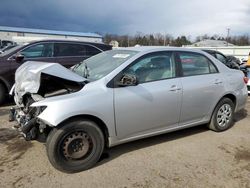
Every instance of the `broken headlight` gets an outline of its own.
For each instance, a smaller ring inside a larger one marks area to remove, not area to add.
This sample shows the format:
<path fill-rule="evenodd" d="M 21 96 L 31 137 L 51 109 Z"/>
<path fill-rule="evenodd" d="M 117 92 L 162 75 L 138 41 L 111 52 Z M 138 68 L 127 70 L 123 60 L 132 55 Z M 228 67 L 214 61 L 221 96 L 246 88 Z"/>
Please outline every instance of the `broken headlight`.
<path fill-rule="evenodd" d="M 40 115 L 47 107 L 48 106 L 37 106 L 35 107 L 28 107 L 30 108 L 29 113 L 32 117 L 36 117 Z"/>

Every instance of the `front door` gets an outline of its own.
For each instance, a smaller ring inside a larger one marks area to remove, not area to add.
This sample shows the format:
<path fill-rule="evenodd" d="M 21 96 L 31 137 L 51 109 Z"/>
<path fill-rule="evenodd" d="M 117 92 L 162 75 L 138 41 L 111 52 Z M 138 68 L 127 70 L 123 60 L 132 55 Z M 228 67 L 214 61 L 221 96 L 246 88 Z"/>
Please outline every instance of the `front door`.
<path fill-rule="evenodd" d="M 21 64 L 26 62 L 27 61 L 34 61 L 51 62 L 55 62 L 55 58 L 53 56 L 53 43 L 41 42 L 42 43 L 37 43 L 29 46 L 25 48 L 18 52 L 9 59 L 8 61 L 11 65 L 11 73 L 10 78 L 11 83 L 14 83 L 15 72 L 16 70 Z M 22 62 L 16 62 L 14 56 L 20 54 L 21 54 L 25 57 L 24 58 Z"/>
<path fill-rule="evenodd" d="M 173 56 L 171 52 L 158 52 L 149 54 L 140 58 L 126 68 L 123 74 L 135 74 L 138 80 L 138 86 L 119 87 L 114 89 L 114 99 L 115 115 L 117 131 L 117 136 L 122 139 L 133 137 L 143 134 L 147 134 L 163 130 L 178 125 L 181 105 L 182 86 L 181 85 L 180 78 L 176 78 L 176 69 Z"/>

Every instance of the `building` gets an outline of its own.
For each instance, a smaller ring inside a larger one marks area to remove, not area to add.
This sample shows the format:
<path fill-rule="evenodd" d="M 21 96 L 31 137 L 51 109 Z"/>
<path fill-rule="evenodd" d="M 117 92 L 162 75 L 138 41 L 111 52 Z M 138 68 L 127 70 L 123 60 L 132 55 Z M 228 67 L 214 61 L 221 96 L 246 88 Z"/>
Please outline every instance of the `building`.
<path fill-rule="evenodd" d="M 230 55 L 234 56 L 238 58 L 243 62 L 244 62 L 248 60 L 248 56 L 250 52 L 250 46 L 237 46 L 233 44 L 229 43 L 225 42 L 227 41 L 215 40 L 205 40 L 198 42 L 191 44 L 193 45 L 182 46 L 185 47 L 189 48 L 206 49 L 215 50 L 220 52 L 226 55 Z"/>
<path fill-rule="evenodd" d="M 229 46 L 233 46 L 235 45 L 227 42 L 228 41 L 216 40 L 212 40 L 206 39 L 208 40 L 204 40 L 194 43 L 191 45 L 189 46 L 198 47 L 222 47 Z"/>
<path fill-rule="evenodd" d="M 119 47 L 119 42 L 115 40 L 113 40 L 108 44 L 114 47 Z"/>
<path fill-rule="evenodd" d="M 85 41 L 90 42 L 102 42 L 103 40 L 102 36 L 99 35 L 94 33 L 71 32 L 67 31 L 58 31 L 52 30 L 36 29 L 26 28 L 16 27 L 12 27 L 0 26 L 0 40 L 10 40 L 20 44 L 21 43 L 29 42 L 34 40 L 51 39 L 69 39 Z"/>

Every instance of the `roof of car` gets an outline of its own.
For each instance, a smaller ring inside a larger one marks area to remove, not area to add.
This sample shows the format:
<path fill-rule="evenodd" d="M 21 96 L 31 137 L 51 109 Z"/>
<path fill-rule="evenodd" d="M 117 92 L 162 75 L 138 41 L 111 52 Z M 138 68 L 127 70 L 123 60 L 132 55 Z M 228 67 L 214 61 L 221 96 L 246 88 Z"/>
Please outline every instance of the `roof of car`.
<path fill-rule="evenodd" d="M 202 51 L 211 52 L 218 52 L 216 50 L 206 49 L 201 49 Z"/>
<path fill-rule="evenodd" d="M 72 36 L 89 37 L 98 38 L 102 38 L 102 36 L 95 33 L 91 33 L 87 32 L 87 33 L 80 32 L 64 31 L 52 30 L 38 29 L 24 28 L 20 27 L 16 27 L 0 26 L 0 31 L 18 32 L 33 33 L 43 34 L 60 35 Z"/>
<path fill-rule="evenodd" d="M 125 50 L 129 50 L 141 52 L 155 51 L 160 50 L 167 50 L 182 51 L 186 51 L 199 52 L 203 52 L 199 49 L 194 49 L 179 47 L 162 46 L 134 46 L 136 47 L 132 47 L 118 48 L 113 48 L 116 49 Z"/>
<path fill-rule="evenodd" d="M 34 40 L 30 42 L 29 41 L 29 45 L 31 43 L 46 42 L 68 42 L 81 43 L 90 44 L 94 44 L 107 45 L 107 44 L 102 43 L 104 42 L 91 42 L 75 39 L 42 39 L 40 40 Z"/>

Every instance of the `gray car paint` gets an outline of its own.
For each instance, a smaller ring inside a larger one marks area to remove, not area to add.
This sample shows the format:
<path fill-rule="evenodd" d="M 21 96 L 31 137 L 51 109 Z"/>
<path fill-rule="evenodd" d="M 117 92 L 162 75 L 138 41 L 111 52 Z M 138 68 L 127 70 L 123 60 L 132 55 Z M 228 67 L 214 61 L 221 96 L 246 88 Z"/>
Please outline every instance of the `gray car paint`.
<path fill-rule="evenodd" d="M 90 115 L 98 118 L 104 122 L 107 127 L 109 136 L 109 146 L 112 146 L 137 139 L 172 131 L 209 122 L 214 108 L 219 100 L 226 94 L 233 94 L 236 98 L 236 105 L 235 112 L 244 108 L 247 98 L 247 91 L 246 86 L 243 82 L 243 74 L 241 71 L 230 69 L 214 58 L 206 53 L 196 50 L 177 48 L 147 47 L 135 47 L 126 49 L 138 51 L 138 54 L 134 56 L 103 78 L 85 85 L 79 92 L 48 98 L 32 104 L 31 106 L 48 106 L 38 117 L 40 120 L 53 127 L 57 126 L 68 118 L 79 115 Z M 220 73 L 205 75 L 176 78 L 141 84 L 134 86 L 119 88 L 110 88 L 106 86 L 117 74 L 139 57 L 152 52 L 163 51 L 176 51 L 174 50 L 183 51 L 196 52 L 204 55 L 212 61 L 218 69 Z M 172 86 L 176 86 L 176 90 L 172 91 Z"/>

